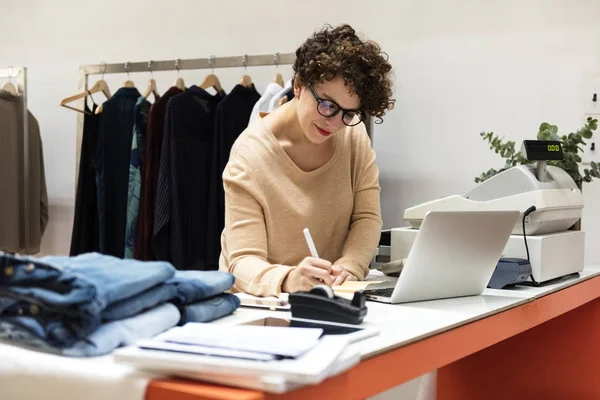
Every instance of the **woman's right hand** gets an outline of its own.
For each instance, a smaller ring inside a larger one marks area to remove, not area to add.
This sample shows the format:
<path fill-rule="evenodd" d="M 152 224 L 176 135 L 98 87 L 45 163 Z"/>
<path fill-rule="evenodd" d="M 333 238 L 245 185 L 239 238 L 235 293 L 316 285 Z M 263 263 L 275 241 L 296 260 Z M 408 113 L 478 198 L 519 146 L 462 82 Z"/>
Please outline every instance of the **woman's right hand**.
<path fill-rule="evenodd" d="M 289 273 L 283 282 L 282 287 L 282 291 L 289 293 L 301 291 L 307 291 L 311 289 L 315 286 L 323 283 L 331 286 L 333 282 L 331 271 L 332 263 L 323 259 L 312 257 L 306 257 L 300 264 Z"/>

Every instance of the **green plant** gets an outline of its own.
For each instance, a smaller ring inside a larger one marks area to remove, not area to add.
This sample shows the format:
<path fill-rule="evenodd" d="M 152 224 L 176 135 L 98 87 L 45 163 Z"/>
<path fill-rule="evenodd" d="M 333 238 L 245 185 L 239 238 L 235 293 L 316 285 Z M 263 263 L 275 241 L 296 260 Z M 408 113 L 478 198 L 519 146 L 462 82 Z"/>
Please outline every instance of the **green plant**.
<path fill-rule="evenodd" d="M 541 124 L 537 136 L 537 140 L 547 140 L 560 141 L 563 149 L 564 160 L 549 160 L 547 165 L 553 165 L 561 168 L 567 172 L 580 187 L 583 182 L 590 182 L 595 178 L 600 178 L 600 164 L 593 162 L 590 163 L 590 168 L 583 169 L 583 176 L 578 165 L 583 161 L 578 153 L 582 152 L 587 140 L 591 139 L 598 126 L 598 121 L 588 116 L 586 124 L 582 128 L 575 132 L 567 135 L 559 136 L 557 126 L 549 124 L 545 122 Z M 505 161 L 505 166 L 498 170 L 492 168 L 475 178 L 475 183 L 480 183 L 509 168 L 522 164 L 529 164 L 534 163 L 525 158 L 520 151 L 516 149 L 514 141 L 507 141 L 491 132 L 483 132 L 479 135 L 490 143 L 490 149 L 501 156 Z"/>

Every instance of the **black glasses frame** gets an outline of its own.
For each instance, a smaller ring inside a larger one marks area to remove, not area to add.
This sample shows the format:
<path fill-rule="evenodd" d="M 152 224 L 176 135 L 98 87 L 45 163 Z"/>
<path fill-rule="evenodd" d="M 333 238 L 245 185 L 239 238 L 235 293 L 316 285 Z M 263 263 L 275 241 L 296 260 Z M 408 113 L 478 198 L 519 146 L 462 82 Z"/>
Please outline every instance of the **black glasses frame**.
<path fill-rule="evenodd" d="M 317 110 L 319 114 L 327 118 L 336 116 L 342 111 L 342 122 L 347 126 L 355 126 L 364 121 L 366 117 L 365 113 L 360 110 L 348 110 L 341 107 L 335 101 L 327 99 L 323 99 L 318 96 L 312 87 L 310 83 L 307 86 L 315 98 L 317 102 Z M 323 101 L 330 102 L 336 106 L 337 110 L 330 115 L 325 115 L 320 111 L 319 107 Z M 344 116 L 349 113 L 356 113 L 359 118 L 358 122 L 353 124 L 349 124 L 344 121 Z"/>

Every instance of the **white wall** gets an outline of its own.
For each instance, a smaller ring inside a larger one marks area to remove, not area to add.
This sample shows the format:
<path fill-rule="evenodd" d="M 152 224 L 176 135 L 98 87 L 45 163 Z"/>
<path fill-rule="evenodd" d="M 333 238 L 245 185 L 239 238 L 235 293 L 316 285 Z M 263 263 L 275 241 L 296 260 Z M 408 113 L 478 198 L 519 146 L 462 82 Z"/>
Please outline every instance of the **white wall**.
<path fill-rule="evenodd" d="M 49 230 L 44 239 L 44 252 L 65 253 L 69 245 L 75 180 L 75 112 L 58 107 L 59 99 L 76 92 L 78 65 L 88 63 L 133 61 L 282 52 L 292 52 L 314 29 L 325 23 L 351 22 L 362 33 L 379 42 L 390 57 L 396 77 L 397 106 L 375 130 L 375 144 L 381 172 L 383 214 L 385 227 L 403 225 L 402 214 L 405 207 L 449 194 L 463 193 L 474 185 L 473 178 L 485 169 L 502 164 L 478 136 L 479 132 L 492 130 L 517 141 L 534 136 L 541 121 L 556 123 L 563 133 L 579 128 L 583 112 L 582 84 L 597 72 L 600 55 L 600 2 L 592 0 L 483 1 L 479 0 L 374 1 L 369 8 L 364 1 L 324 2 L 313 0 L 296 3 L 270 0 L 202 2 L 189 0 L 151 1 L 0 1 L 0 66 L 25 65 L 29 68 L 30 108 L 40 121 L 43 136 L 50 201 L 52 206 Z M 600 207 L 594 204 L 600 189 L 594 184 L 585 186 L 584 228 L 588 233 L 588 261 L 600 262 L 600 252 L 590 246 L 600 238 Z M 251 73 L 260 90 L 270 81 L 275 69 L 251 69 Z M 226 88 L 233 87 L 242 70 L 217 71 Z M 155 74 L 161 88 L 165 89 L 174 81 L 174 73 Z M 188 82 L 200 82 L 203 72 L 183 73 Z M 108 79 L 114 92 L 124 77 L 111 75 Z M 138 86 L 144 88 L 148 75 L 132 75 Z"/>
<path fill-rule="evenodd" d="M 76 92 L 78 65 L 89 63 L 133 61 L 282 52 L 292 52 L 317 26 L 349 22 L 359 31 L 379 42 L 390 57 L 396 77 L 397 106 L 375 130 L 375 143 L 381 174 L 384 227 L 403 225 L 402 214 L 405 207 L 442 196 L 464 192 L 473 186 L 473 177 L 490 167 L 503 164 L 478 137 L 479 132 L 492 130 L 516 141 L 534 137 L 542 120 L 557 124 L 563 133 L 578 129 L 583 117 L 582 84 L 597 72 L 600 55 L 600 2 L 592 0 L 483 1 L 479 0 L 374 1 L 369 8 L 363 0 L 329 3 L 313 0 L 296 3 L 270 0 L 202 2 L 189 0 L 149 1 L 0 1 L 0 66 L 25 65 L 29 68 L 30 108 L 40 121 L 43 136 L 51 210 L 51 223 L 44 239 L 44 252 L 65 253 L 69 245 L 75 181 L 75 112 L 57 106 L 60 99 Z M 586 203 L 583 226 L 588 233 L 588 261 L 600 262 L 600 252 L 590 246 L 600 238 L 600 207 L 593 204 L 600 187 L 594 184 L 585 186 Z M 250 69 L 260 91 L 271 79 L 274 69 Z M 227 90 L 235 84 L 242 70 L 217 71 Z M 175 73 L 155 74 L 161 88 L 165 89 L 173 82 Z M 200 82 L 203 72 L 182 73 L 188 82 Z M 140 88 L 145 87 L 148 75 L 131 75 Z M 108 76 L 115 91 L 125 76 Z M 290 67 L 281 70 L 289 75 Z"/>

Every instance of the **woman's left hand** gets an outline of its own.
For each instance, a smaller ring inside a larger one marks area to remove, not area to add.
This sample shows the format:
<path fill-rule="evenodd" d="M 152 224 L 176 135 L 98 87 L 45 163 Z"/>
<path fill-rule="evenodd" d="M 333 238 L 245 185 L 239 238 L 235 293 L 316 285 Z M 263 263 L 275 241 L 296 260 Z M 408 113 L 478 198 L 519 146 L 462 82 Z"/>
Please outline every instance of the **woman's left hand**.
<path fill-rule="evenodd" d="M 335 278 L 332 286 L 340 285 L 345 281 L 355 281 L 359 280 L 352 274 L 346 270 L 343 266 L 339 265 L 333 265 L 331 268 L 331 275 Z"/>

